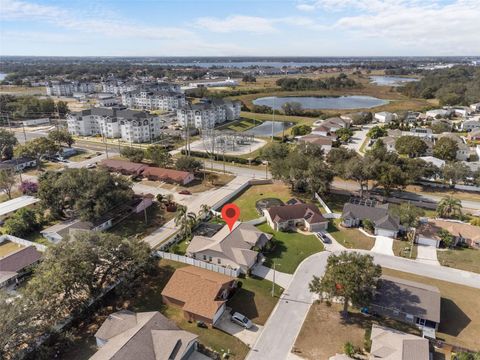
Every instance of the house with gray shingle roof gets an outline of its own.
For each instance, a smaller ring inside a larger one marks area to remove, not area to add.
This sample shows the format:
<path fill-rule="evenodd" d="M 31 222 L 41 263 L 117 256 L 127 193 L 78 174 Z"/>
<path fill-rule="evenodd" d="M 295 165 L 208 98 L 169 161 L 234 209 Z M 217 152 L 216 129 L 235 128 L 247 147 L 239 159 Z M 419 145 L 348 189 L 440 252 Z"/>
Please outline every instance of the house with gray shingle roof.
<path fill-rule="evenodd" d="M 97 345 L 100 349 L 89 359 L 94 360 L 129 360 L 133 359 L 150 360 L 174 360 L 207 359 L 209 358 L 197 352 L 197 335 L 180 329 L 177 325 L 157 311 L 136 313 L 125 310 L 121 310 L 110 315 L 95 334 Z"/>
<path fill-rule="evenodd" d="M 364 204 L 345 203 L 342 214 L 342 225 L 346 227 L 358 227 L 362 225 L 362 221 L 369 220 L 374 224 L 375 228 L 374 233 L 379 236 L 396 237 L 400 229 L 400 223 L 398 218 L 390 214 L 388 204 L 370 204 L 372 205 Z"/>

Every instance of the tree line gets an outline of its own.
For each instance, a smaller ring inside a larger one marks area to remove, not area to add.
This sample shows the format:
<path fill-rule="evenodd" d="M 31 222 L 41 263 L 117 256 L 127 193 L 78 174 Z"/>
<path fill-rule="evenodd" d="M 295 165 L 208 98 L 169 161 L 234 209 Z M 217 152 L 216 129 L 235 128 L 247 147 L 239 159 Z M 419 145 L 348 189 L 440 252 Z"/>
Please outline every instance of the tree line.
<path fill-rule="evenodd" d="M 276 81 L 276 84 L 282 88 L 282 90 L 289 91 L 313 90 L 334 89 L 353 88 L 361 86 L 342 72 L 341 74 L 335 77 L 331 77 L 324 79 L 298 78 L 281 78 Z"/>
<path fill-rule="evenodd" d="M 0 105 L 2 120 L 3 124 L 7 124 L 6 116 L 9 115 L 11 120 L 24 119 L 31 119 L 51 117 L 57 116 L 64 117 L 69 111 L 67 103 L 63 101 L 58 101 L 56 104 L 53 99 L 49 98 L 45 99 L 41 99 L 33 96 L 24 96 L 0 95 Z"/>

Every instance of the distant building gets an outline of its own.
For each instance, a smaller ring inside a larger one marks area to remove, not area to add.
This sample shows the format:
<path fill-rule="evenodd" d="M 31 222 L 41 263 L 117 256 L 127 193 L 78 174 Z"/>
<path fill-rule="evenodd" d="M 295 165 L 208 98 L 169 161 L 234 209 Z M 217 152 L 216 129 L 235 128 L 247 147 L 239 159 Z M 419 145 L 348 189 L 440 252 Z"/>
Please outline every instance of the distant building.
<path fill-rule="evenodd" d="M 31 168 L 37 166 L 37 160 L 32 158 L 22 157 L 20 158 L 12 158 L 12 159 L 0 162 L 0 170 L 3 169 L 12 169 L 18 172 L 20 172 L 26 169 L 27 168 Z"/>
<path fill-rule="evenodd" d="M 93 108 L 85 110 L 67 115 L 67 122 L 68 130 L 72 135 L 83 136 L 91 136 L 100 135 L 109 138 L 120 138 L 125 141 L 138 143 L 149 142 L 160 136 L 163 120 L 158 116 L 153 116 L 145 112 L 124 109 L 110 108 Z"/>
<path fill-rule="evenodd" d="M 389 112 L 379 112 L 374 114 L 374 122 L 385 123 L 389 123 L 397 118 L 396 114 Z"/>
<path fill-rule="evenodd" d="M 480 111 L 480 102 L 476 103 L 470 105 L 470 109 L 476 112 Z"/>
<path fill-rule="evenodd" d="M 428 118 L 445 118 L 450 116 L 454 112 L 450 109 L 434 109 L 426 112 L 427 119 Z"/>
<path fill-rule="evenodd" d="M 47 95 L 52 96 L 73 96 L 74 93 L 94 93 L 96 90 L 96 86 L 94 83 L 84 82 L 71 82 L 57 81 L 53 81 L 47 85 L 46 88 Z"/>
<path fill-rule="evenodd" d="M 171 111 L 179 109 L 185 105 L 185 96 L 183 93 L 161 90 L 163 91 L 141 90 L 135 90 L 137 91 L 125 92 L 122 95 L 122 104 L 130 108 L 133 108 L 145 110 L 156 110 Z"/>
<path fill-rule="evenodd" d="M 35 119 L 23 120 L 22 122 L 23 126 L 33 126 L 49 124 L 50 123 L 50 119 L 48 118 L 37 118 L 39 119 Z"/>
<path fill-rule="evenodd" d="M 229 78 L 225 80 L 213 81 L 209 81 L 195 82 L 189 83 L 189 87 L 191 88 L 204 87 L 231 87 L 238 86 L 238 81 Z"/>
<path fill-rule="evenodd" d="M 301 142 L 309 144 L 314 144 L 320 146 L 323 150 L 325 154 L 326 154 L 331 151 L 333 143 L 333 141 L 332 137 L 310 134 L 298 138 L 298 141 Z"/>
<path fill-rule="evenodd" d="M 199 103 L 187 105 L 177 110 L 177 120 L 180 125 L 184 126 L 188 124 L 189 127 L 194 127 L 200 129 L 214 128 L 218 124 L 228 121 L 236 120 L 240 118 L 241 105 L 240 101 L 232 101 L 217 99 L 210 101 L 204 101 Z"/>
<path fill-rule="evenodd" d="M 467 132 L 471 131 L 475 129 L 480 129 L 480 120 L 466 120 L 461 123 L 460 127 L 462 131 L 467 131 Z"/>

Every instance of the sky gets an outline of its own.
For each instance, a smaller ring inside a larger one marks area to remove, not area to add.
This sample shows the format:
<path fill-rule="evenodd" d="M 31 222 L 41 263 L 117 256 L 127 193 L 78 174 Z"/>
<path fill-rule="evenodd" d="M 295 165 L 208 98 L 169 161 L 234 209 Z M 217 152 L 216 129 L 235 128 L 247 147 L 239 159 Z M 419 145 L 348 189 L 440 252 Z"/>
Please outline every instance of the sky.
<path fill-rule="evenodd" d="M 480 0 L 70 0 L 66 1 L 40 0 L 0 0 L 0 55 L 73 56 L 446 56 L 480 56 Z"/>

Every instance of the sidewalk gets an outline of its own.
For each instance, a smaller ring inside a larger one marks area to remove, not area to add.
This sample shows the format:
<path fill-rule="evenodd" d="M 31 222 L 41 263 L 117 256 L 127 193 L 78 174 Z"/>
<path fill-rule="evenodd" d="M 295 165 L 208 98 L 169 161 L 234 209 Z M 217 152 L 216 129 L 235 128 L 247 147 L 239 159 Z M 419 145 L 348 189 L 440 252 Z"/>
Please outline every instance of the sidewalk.
<path fill-rule="evenodd" d="M 257 264 L 252 270 L 252 274 L 262 278 L 273 282 L 273 274 L 274 272 L 272 268 L 269 268 L 261 264 Z M 275 272 L 275 283 L 285 289 L 287 289 L 294 275 L 281 272 L 277 270 Z"/>

